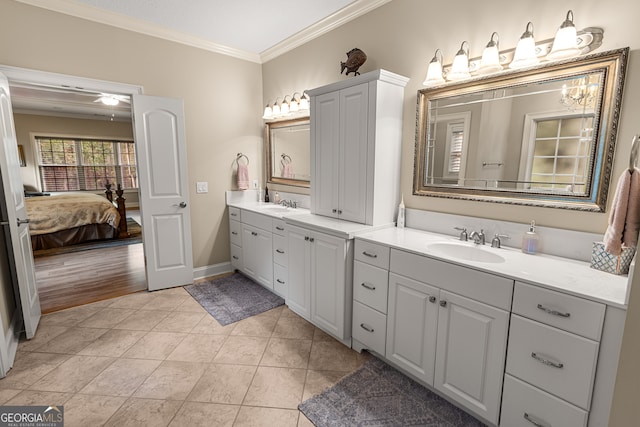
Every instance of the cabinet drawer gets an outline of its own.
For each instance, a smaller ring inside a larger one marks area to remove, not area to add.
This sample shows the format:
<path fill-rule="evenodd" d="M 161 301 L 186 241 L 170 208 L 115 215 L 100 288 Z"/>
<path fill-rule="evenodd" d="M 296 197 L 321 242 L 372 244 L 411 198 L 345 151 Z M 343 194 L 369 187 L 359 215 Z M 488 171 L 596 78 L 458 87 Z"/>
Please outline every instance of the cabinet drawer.
<path fill-rule="evenodd" d="M 261 229 L 272 233 L 272 217 L 245 210 L 243 210 L 241 214 L 241 222 Z"/>
<path fill-rule="evenodd" d="M 354 267 L 353 298 L 358 301 L 382 313 L 386 314 L 387 310 L 388 282 L 388 271 L 359 261 L 354 261 Z"/>
<path fill-rule="evenodd" d="M 390 271 L 433 286 L 444 289 L 505 310 L 510 311 L 512 302 L 513 288 L 513 280 L 438 260 L 428 257 L 395 249 L 391 249 L 390 259 Z"/>
<path fill-rule="evenodd" d="M 588 413 L 581 409 L 513 377 L 505 375 L 501 419 L 500 426 L 511 427 L 534 427 L 536 422 L 540 425 L 552 427 L 584 427 L 587 423 Z"/>
<path fill-rule="evenodd" d="M 275 235 L 276 234 L 283 236 L 286 236 L 286 224 L 284 220 L 280 219 L 272 219 L 272 231 Z"/>
<path fill-rule="evenodd" d="M 274 291 L 283 298 L 287 298 L 288 286 L 287 287 L 288 275 L 288 269 L 282 265 L 274 264 Z"/>
<path fill-rule="evenodd" d="M 381 355 L 385 355 L 386 323 L 386 316 L 354 300 L 353 307 L 353 325 L 352 334 L 353 338 L 365 345 L 369 349 Z"/>
<path fill-rule="evenodd" d="M 286 268 L 288 264 L 288 243 L 287 238 L 276 234 L 273 234 L 273 257 L 274 263 L 278 264 Z"/>
<path fill-rule="evenodd" d="M 590 405 L 599 345 L 597 342 L 512 314 L 506 372 L 548 392 L 568 401 L 588 411 Z"/>
<path fill-rule="evenodd" d="M 229 217 L 231 220 L 240 221 L 241 219 L 241 209 L 240 209 L 236 207 L 229 206 Z"/>
<path fill-rule="evenodd" d="M 238 246 L 242 246 L 241 223 L 238 221 L 231 220 L 230 223 L 230 242 L 233 244 Z"/>
<path fill-rule="evenodd" d="M 586 337 L 594 340 L 600 341 L 606 305 L 573 296 L 527 284 L 516 282 L 514 291 L 513 312 L 521 315 Z"/>
<path fill-rule="evenodd" d="M 239 246 L 234 244 L 230 244 L 231 248 L 230 250 L 231 256 L 231 264 L 234 269 L 241 270 L 243 269 L 242 254 L 242 248 Z"/>
<path fill-rule="evenodd" d="M 390 248 L 386 246 L 360 240 L 356 238 L 355 241 L 355 253 L 354 257 L 355 259 L 365 263 L 370 264 L 383 269 L 389 270 Z"/>

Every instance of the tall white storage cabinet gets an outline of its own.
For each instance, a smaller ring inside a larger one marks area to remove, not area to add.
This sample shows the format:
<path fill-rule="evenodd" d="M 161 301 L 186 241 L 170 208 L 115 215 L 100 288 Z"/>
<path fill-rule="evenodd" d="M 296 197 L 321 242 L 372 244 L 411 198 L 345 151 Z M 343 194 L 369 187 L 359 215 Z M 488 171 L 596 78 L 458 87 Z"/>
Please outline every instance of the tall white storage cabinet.
<path fill-rule="evenodd" d="M 346 80 L 308 91 L 311 98 L 311 213 L 372 225 L 391 224 L 395 219 L 395 209 L 399 201 L 400 159 L 401 153 L 403 97 L 408 78 L 383 70 L 377 70 Z"/>

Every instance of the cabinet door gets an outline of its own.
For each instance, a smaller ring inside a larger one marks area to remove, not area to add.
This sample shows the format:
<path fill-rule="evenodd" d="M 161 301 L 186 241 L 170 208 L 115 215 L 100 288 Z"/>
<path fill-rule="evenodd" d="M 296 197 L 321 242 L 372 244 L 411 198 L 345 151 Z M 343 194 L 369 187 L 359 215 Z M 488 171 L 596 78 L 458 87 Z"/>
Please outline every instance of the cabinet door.
<path fill-rule="evenodd" d="M 429 385 L 433 385 L 438 315 L 438 308 L 437 303 L 438 289 L 422 283 L 391 273 L 389 277 L 389 301 L 387 319 L 387 334 L 386 357 L 404 369 Z"/>
<path fill-rule="evenodd" d="M 345 334 L 345 295 L 346 241 L 340 238 L 316 232 L 311 235 L 311 279 L 312 307 L 311 314 L 312 322 L 337 337 L 343 340 L 350 338 L 350 330 Z"/>
<path fill-rule="evenodd" d="M 309 232 L 302 228 L 294 226 L 288 226 L 287 236 L 288 234 L 288 293 L 286 299 L 286 303 L 290 309 L 306 319 L 310 319 L 310 253 Z"/>
<path fill-rule="evenodd" d="M 272 234 L 263 230 L 244 224 L 242 226 L 242 245 L 244 268 L 244 272 L 261 284 L 269 289 L 273 289 L 273 268 L 272 245 Z"/>
<path fill-rule="evenodd" d="M 435 388 L 473 412 L 492 422 L 497 424 L 500 404 L 505 362 L 509 314 L 505 311 L 446 291 L 440 290 L 440 299 L 436 359 Z"/>
<path fill-rule="evenodd" d="M 367 167 L 368 155 L 374 155 L 368 151 L 369 132 L 369 99 L 368 82 L 356 86 L 340 90 L 340 147 L 338 160 L 340 181 L 339 188 L 339 198 L 338 202 L 339 216 L 342 219 L 356 222 L 365 223 L 368 191 L 367 184 L 370 180 L 367 174 Z"/>
<path fill-rule="evenodd" d="M 313 108 L 313 120 L 311 120 L 312 140 L 312 190 L 311 194 L 312 202 L 312 213 L 328 216 L 337 216 L 338 212 L 339 148 L 340 101 L 338 92 L 332 92 L 315 97 Z"/>

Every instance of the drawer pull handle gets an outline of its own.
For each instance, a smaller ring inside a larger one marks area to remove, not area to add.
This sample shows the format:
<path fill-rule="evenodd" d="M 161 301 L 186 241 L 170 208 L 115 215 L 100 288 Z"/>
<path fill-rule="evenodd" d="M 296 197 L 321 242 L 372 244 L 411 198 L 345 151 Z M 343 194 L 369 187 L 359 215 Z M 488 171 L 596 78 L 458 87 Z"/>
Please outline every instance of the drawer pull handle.
<path fill-rule="evenodd" d="M 360 327 L 363 329 L 368 332 L 373 333 L 374 331 L 374 329 L 368 326 L 361 322 Z"/>
<path fill-rule="evenodd" d="M 531 352 L 531 357 L 543 364 L 549 366 L 554 367 L 560 369 L 562 369 L 564 365 L 563 363 L 557 362 L 552 361 L 539 356 L 534 352 Z"/>
<path fill-rule="evenodd" d="M 280 254 L 284 254 L 285 253 L 284 251 L 280 249 L 276 249 L 276 252 Z"/>
<path fill-rule="evenodd" d="M 377 254 L 372 254 L 366 251 L 361 252 L 366 256 L 372 258 L 377 258 Z"/>
<path fill-rule="evenodd" d="M 232 231 L 231 234 L 233 235 L 237 235 L 239 234 L 235 231 Z"/>
<path fill-rule="evenodd" d="M 277 282 L 281 284 L 285 284 L 285 282 L 280 280 L 281 279 L 276 279 Z"/>
<path fill-rule="evenodd" d="M 565 313 L 561 312 L 545 307 L 541 304 L 537 304 L 537 308 L 549 314 L 561 317 L 568 318 L 570 317 L 570 313 Z"/>
<path fill-rule="evenodd" d="M 550 427 L 552 426 L 547 423 L 542 421 L 532 416 L 525 412 L 523 415 L 524 419 L 531 423 L 537 427 Z"/>
<path fill-rule="evenodd" d="M 369 290 L 373 291 L 377 288 L 375 286 L 371 286 L 366 284 L 366 283 L 362 282 L 364 283 L 361 283 L 361 286 Z"/>
<path fill-rule="evenodd" d="M 240 259 L 238 257 L 234 255 L 232 258 L 236 260 Z"/>
<path fill-rule="evenodd" d="M 236 216 L 238 215 L 235 213 L 231 213 L 230 215 L 235 217 Z"/>
<path fill-rule="evenodd" d="M 279 226 L 274 227 L 276 228 L 276 230 L 280 231 L 284 231 L 284 228 Z"/>

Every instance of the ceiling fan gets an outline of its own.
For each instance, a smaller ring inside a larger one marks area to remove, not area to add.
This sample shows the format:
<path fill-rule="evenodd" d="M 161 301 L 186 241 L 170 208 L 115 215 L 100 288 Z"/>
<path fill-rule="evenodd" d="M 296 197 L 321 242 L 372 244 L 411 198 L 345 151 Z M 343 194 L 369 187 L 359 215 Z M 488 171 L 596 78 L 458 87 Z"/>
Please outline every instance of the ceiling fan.
<path fill-rule="evenodd" d="M 129 96 L 105 93 L 101 93 L 100 96 L 93 102 L 100 102 L 105 105 L 110 106 L 115 106 L 122 102 L 129 104 L 132 103 Z"/>

